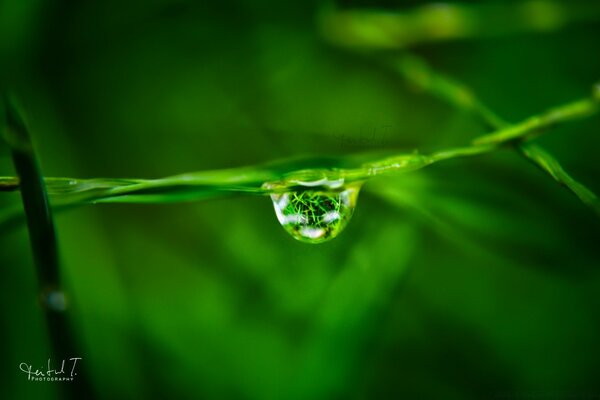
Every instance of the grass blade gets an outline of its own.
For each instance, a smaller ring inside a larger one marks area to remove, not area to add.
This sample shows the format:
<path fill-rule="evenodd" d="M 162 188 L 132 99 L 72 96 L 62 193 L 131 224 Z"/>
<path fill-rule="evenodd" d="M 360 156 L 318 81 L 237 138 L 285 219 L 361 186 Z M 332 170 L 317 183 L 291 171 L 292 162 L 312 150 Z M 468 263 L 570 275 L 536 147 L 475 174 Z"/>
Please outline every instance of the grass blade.
<path fill-rule="evenodd" d="M 546 151 L 539 146 L 531 143 L 523 143 L 519 145 L 520 151 L 531 161 L 541 169 L 550 175 L 556 181 L 567 188 L 579 198 L 583 202 L 589 206 L 600 216 L 600 202 L 597 196 L 588 188 L 571 177 L 562 167 L 559 162 Z"/>
<path fill-rule="evenodd" d="M 74 335 L 69 324 L 65 310 L 66 303 L 61 288 L 58 251 L 57 242 L 51 210 L 44 182 L 35 154 L 27 128 L 16 108 L 8 98 L 4 97 L 2 114 L 2 135 L 10 147 L 14 164 L 19 180 L 19 186 L 27 223 L 33 256 L 37 272 L 40 289 L 40 295 L 47 322 L 54 360 L 68 360 L 78 354 L 74 341 Z M 77 378 L 72 384 L 64 385 L 66 395 L 71 399 L 93 398 L 85 373 L 79 372 Z"/>

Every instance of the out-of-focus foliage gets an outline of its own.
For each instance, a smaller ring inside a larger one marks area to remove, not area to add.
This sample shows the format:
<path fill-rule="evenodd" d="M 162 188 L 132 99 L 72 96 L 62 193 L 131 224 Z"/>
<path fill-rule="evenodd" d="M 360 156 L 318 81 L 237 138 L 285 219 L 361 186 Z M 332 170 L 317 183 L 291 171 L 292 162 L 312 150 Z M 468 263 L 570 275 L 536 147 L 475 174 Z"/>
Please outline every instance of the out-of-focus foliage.
<path fill-rule="evenodd" d="M 96 204 L 57 214 L 56 223 L 73 320 L 94 388 L 100 398 L 212 398 L 249 399 L 390 398 L 489 398 L 547 392 L 565 396 L 600 395 L 596 371 L 600 370 L 599 221 L 592 211 L 518 153 L 509 149 L 470 158 L 451 160 L 408 174 L 373 179 L 360 195 L 353 219 L 339 238 L 325 244 L 309 245 L 294 241 L 278 225 L 269 198 L 244 196 L 168 205 Z M 10 0 L 0 4 L 0 83 L 10 85 L 24 107 L 45 176 L 152 178 L 193 171 L 235 167 L 308 154 L 337 156 L 364 151 L 424 152 L 462 145 L 487 132 L 478 119 L 417 90 L 377 63 L 330 46 L 320 35 L 318 17 L 327 4 L 304 2 L 224 2 L 158 1 L 48 2 Z M 549 31 L 428 43 L 412 49 L 437 69 L 462 82 L 498 114 L 517 122 L 548 108 L 587 96 L 600 74 L 599 23 L 587 22 Z M 58 398 L 57 384 L 27 382 L 18 363 L 45 364 L 49 353 L 44 324 L 36 302 L 36 283 L 25 227 L 1 233 L 2 303 L 3 360 L 0 383 L 8 398 Z M 561 126 L 538 141 L 570 174 L 597 194 L 600 190 L 598 117 Z M 15 175 L 7 152 L 0 147 L 0 175 Z M 0 206 L 11 207 L 20 201 L 16 193 L 2 193 Z"/>

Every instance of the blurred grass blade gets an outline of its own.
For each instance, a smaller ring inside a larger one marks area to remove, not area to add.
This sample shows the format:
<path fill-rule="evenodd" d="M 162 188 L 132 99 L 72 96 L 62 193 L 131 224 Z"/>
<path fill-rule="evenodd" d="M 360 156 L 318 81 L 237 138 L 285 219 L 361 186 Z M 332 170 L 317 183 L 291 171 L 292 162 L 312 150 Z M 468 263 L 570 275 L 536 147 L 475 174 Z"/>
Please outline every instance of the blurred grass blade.
<path fill-rule="evenodd" d="M 19 186 L 27 223 L 33 256 L 37 272 L 40 289 L 40 298 L 43 304 L 54 358 L 58 360 L 67 360 L 71 357 L 78 357 L 73 334 L 65 313 L 66 305 L 64 294 L 61 289 L 58 252 L 57 243 L 52 215 L 44 182 L 26 125 L 11 100 L 3 96 L 2 105 L 1 135 L 10 147 L 14 164 L 19 180 Z M 80 368 L 77 380 L 63 387 L 69 399 L 94 398 L 86 375 Z"/>
<path fill-rule="evenodd" d="M 24 208 L 26 215 L 32 249 L 41 284 L 48 287 L 59 287 L 59 273 L 57 247 L 53 222 L 43 178 L 40 172 L 30 139 L 24 122 L 9 99 L 4 97 L 4 121 L 2 135 L 10 147 L 14 164 L 19 180 L 19 185 Z M 13 177 L 12 182 L 17 181 Z M 5 183 L 2 187 L 8 187 Z"/>
<path fill-rule="evenodd" d="M 589 206 L 600 216 L 600 202 L 597 196 L 588 188 L 571 177 L 562 167 L 557 160 L 539 146 L 531 143 L 523 143 L 518 146 L 524 155 L 541 169 L 547 173 L 556 181 L 567 188 L 572 192 L 583 202 Z"/>
<path fill-rule="evenodd" d="M 489 4 L 459 4 L 441 3 L 427 4 L 408 9 L 337 9 L 333 7 L 322 12 L 319 23 L 323 35 L 331 42 L 340 46 L 366 50 L 406 49 L 423 43 L 438 42 L 472 38 L 477 39 L 510 35 L 528 32 L 550 32 L 578 22 L 597 21 L 600 17 L 600 3 L 591 1 L 578 2 L 531 0 L 507 3 L 500 2 Z"/>
<path fill-rule="evenodd" d="M 393 70 L 397 72 L 406 80 L 420 89 L 450 104 L 460 110 L 467 111 L 479 116 L 488 127 L 494 129 L 498 129 L 509 124 L 498 116 L 479 100 L 475 94 L 465 85 L 441 74 L 433 69 L 421 58 L 408 53 L 406 53 L 399 57 L 395 57 L 387 63 Z"/>

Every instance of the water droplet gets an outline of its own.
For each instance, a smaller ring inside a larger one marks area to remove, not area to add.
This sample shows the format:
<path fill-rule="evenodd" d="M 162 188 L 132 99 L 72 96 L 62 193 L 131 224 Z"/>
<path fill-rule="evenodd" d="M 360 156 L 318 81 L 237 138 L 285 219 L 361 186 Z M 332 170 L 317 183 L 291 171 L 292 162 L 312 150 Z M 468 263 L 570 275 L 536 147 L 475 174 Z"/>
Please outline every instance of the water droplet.
<path fill-rule="evenodd" d="M 335 238 L 347 225 L 353 213 L 360 187 L 359 183 L 345 187 L 342 180 L 322 180 L 305 182 L 295 181 L 293 185 L 281 183 L 267 184 L 266 187 L 277 191 L 270 195 L 272 200 L 277 218 L 281 225 L 294 238 L 305 243 L 321 243 Z M 278 191 L 289 186 L 290 191 Z"/>
<path fill-rule="evenodd" d="M 58 312 L 62 312 L 66 310 L 67 306 L 67 300 L 65 295 L 62 291 L 55 289 L 47 289 L 42 292 L 40 297 L 43 305 L 47 308 L 52 311 Z"/>

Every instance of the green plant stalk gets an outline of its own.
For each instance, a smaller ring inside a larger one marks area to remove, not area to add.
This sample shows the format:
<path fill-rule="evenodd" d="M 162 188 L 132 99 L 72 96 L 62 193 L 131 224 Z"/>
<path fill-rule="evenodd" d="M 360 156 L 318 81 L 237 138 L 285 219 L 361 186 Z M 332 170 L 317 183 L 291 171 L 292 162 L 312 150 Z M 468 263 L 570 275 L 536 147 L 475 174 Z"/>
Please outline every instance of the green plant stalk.
<path fill-rule="evenodd" d="M 533 138 L 541 133 L 542 130 L 556 124 L 587 117 L 594 114 L 598 111 L 599 105 L 597 100 L 593 98 L 585 98 L 550 110 L 542 114 L 531 117 L 520 123 L 506 127 L 495 132 L 475 139 L 473 144 L 485 144 L 500 143 L 512 141 L 520 141 Z"/>
<path fill-rule="evenodd" d="M 551 31 L 575 22 L 592 21 L 600 18 L 600 4 L 585 2 L 570 4 L 552 1 L 543 2 L 531 0 L 509 5 L 476 5 L 438 4 L 421 6 L 405 12 L 396 12 L 373 10 L 341 10 L 330 8 L 323 11 L 319 20 L 322 34 L 331 44 L 352 49 L 358 54 L 365 54 L 378 50 L 401 49 L 425 42 L 466 38 L 498 36 L 528 31 Z M 556 124 L 587 117 L 598 112 L 600 100 L 599 84 L 594 85 L 591 96 L 550 110 L 515 124 L 510 124 L 493 112 L 466 86 L 435 71 L 420 58 L 406 52 L 400 56 L 384 59 L 383 63 L 398 73 L 406 80 L 422 90 L 449 103 L 458 109 L 473 113 L 495 132 L 473 139 L 473 149 L 486 145 L 513 144 L 518 151 L 596 211 L 596 197 L 593 192 L 572 178 L 549 153 L 526 142 L 542 134 L 544 130 Z M 507 19 L 513 22 L 506 24 Z"/>
<path fill-rule="evenodd" d="M 400 154 L 364 162 L 364 156 L 352 156 L 329 159 L 327 168 L 318 168 L 319 162 L 307 162 L 312 168 L 301 168 L 303 163 L 296 160 L 279 162 L 262 166 L 236 168 L 232 169 L 191 173 L 153 180 L 131 179 L 95 179 L 49 178 L 44 179 L 54 207 L 65 207 L 89 203 L 163 203 L 198 200 L 212 197 L 238 193 L 263 195 L 290 190 L 304 182 L 322 179 L 333 180 L 343 179 L 347 183 L 367 180 L 373 177 L 394 173 L 414 171 L 444 160 L 478 155 L 494 151 L 506 144 L 540 134 L 540 129 L 565 121 L 591 114 L 597 111 L 596 107 L 582 115 L 579 107 L 573 107 L 573 104 L 587 104 L 589 100 L 585 99 L 559 107 L 506 128 L 501 128 L 492 134 L 484 136 L 485 140 L 477 140 L 469 146 L 441 150 L 427 155 L 416 153 Z M 0 181 L 0 191 L 14 191 L 20 188 L 19 180 L 13 177 L 2 177 Z M 0 217 L 0 224 L 13 219 L 18 210 L 7 210 Z M 265 187 L 264 182 L 283 181 L 287 184 L 273 188 Z M 444 95 L 461 92 L 444 89 Z M 496 122 L 501 120 L 495 116 Z"/>
<path fill-rule="evenodd" d="M 470 112 L 482 120 L 493 132 L 474 139 L 472 150 L 486 145 L 493 146 L 504 144 L 513 144 L 518 151 L 548 174 L 555 180 L 573 193 L 583 202 L 589 206 L 599 215 L 597 196 L 590 190 L 570 176 L 550 154 L 538 145 L 534 145 L 528 142 L 539 136 L 552 126 L 574 120 L 588 117 L 597 113 L 600 107 L 600 98 L 597 94 L 597 86 L 592 89 L 592 96 L 559 106 L 515 124 L 510 124 L 493 112 L 483 103 L 465 86 L 438 73 L 427 65 L 423 60 L 409 54 L 405 54 L 388 64 L 408 81 L 425 91 L 445 101 L 460 110 Z"/>
<path fill-rule="evenodd" d="M 67 360 L 72 357 L 78 357 L 73 333 L 62 304 L 51 304 L 49 296 L 58 296 L 64 300 L 61 284 L 57 243 L 51 209 L 42 176 L 26 126 L 16 109 L 8 98 L 4 96 L 1 107 L 2 120 L 0 124 L 2 128 L 2 136 L 8 143 L 19 180 L 20 191 L 28 228 L 32 251 L 37 274 L 41 300 L 47 323 L 54 360 Z M 78 376 L 72 384 L 64 386 L 65 394 L 71 399 L 94 398 L 89 386 L 86 374 L 79 368 Z"/>
<path fill-rule="evenodd" d="M 525 142 L 518 145 L 520 151 L 531 161 L 545 172 L 549 174 L 555 181 L 567 188 L 577 196 L 582 202 L 586 204 L 600 216 L 600 201 L 594 193 L 582 184 L 573 179 L 549 153 L 536 144 L 528 142 Z"/>

